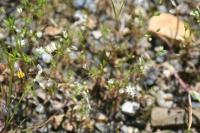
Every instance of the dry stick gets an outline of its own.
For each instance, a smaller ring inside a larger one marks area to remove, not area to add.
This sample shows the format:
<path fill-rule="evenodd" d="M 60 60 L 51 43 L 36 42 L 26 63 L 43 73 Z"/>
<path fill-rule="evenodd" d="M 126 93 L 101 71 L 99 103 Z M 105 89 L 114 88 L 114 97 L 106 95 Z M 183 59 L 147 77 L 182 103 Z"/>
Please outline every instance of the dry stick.
<path fill-rule="evenodd" d="M 188 94 L 188 104 L 189 102 L 188 107 L 188 130 L 192 129 L 191 128 L 192 122 L 192 108 L 191 97 L 189 93 Z"/>
<path fill-rule="evenodd" d="M 37 129 L 42 127 L 46 125 L 48 123 L 53 119 L 54 115 L 50 117 L 45 121 L 37 125 L 35 125 L 29 128 L 24 129 L 21 131 L 31 131 L 29 130 L 33 131 L 37 130 Z"/>
<path fill-rule="evenodd" d="M 191 98 L 189 93 L 189 89 L 190 89 L 189 85 L 184 82 L 180 77 L 176 71 L 175 70 L 174 75 L 178 80 L 183 89 L 188 93 L 188 130 L 190 130 L 192 123 L 192 109 Z M 180 24 L 179 17 L 179 12 L 177 8 L 177 6 L 173 0 L 171 0 L 172 4 L 173 5 L 174 5 L 176 9 L 177 23 L 176 27 L 176 31 L 174 39 L 175 40 L 177 36 L 179 28 L 179 22 Z M 174 44 L 174 41 L 173 42 Z"/>

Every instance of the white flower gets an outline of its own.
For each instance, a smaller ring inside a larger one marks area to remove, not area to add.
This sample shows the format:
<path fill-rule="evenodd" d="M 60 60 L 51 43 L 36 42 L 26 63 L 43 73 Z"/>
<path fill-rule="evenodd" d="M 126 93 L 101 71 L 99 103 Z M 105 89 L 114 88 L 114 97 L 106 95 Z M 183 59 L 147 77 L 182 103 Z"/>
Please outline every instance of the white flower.
<path fill-rule="evenodd" d="M 109 79 L 108 82 L 108 84 L 114 84 L 114 79 Z"/>
<path fill-rule="evenodd" d="M 45 47 L 45 50 L 49 53 L 53 53 L 56 49 L 57 51 L 57 47 L 55 42 L 51 42 L 50 44 Z"/>
<path fill-rule="evenodd" d="M 21 14 L 23 10 L 21 9 L 23 8 L 19 7 L 18 6 L 17 11 L 20 15 Z"/>
<path fill-rule="evenodd" d="M 134 86 L 128 85 L 125 90 L 125 92 L 132 96 L 134 96 L 138 93 L 137 90 L 137 86 Z"/>
<path fill-rule="evenodd" d="M 63 36 L 65 39 L 68 38 L 68 34 L 67 31 L 63 31 L 62 34 L 63 32 Z"/>
<path fill-rule="evenodd" d="M 38 31 L 36 34 L 37 37 L 40 38 L 41 38 L 43 34 L 42 33 L 41 31 Z"/>
<path fill-rule="evenodd" d="M 123 88 L 119 90 L 119 93 L 122 94 L 126 91 L 123 90 L 125 89 Z"/>

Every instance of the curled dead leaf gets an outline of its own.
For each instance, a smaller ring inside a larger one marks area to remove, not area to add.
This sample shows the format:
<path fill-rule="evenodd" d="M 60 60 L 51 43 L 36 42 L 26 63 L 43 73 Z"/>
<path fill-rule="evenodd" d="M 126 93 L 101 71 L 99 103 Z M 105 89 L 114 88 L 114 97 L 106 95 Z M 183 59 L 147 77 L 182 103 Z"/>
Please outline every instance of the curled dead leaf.
<path fill-rule="evenodd" d="M 174 40 L 185 42 L 186 40 L 184 39 L 189 38 L 194 38 L 191 32 L 188 28 L 186 24 L 181 20 L 177 17 L 167 13 L 163 13 L 157 16 L 154 16 L 150 19 L 148 27 L 148 31 L 152 32 L 157 35 L 160 36 L 164 36 L 170 39 L 176 39 Z"/>
<path fill-rule="evenodd" d="M 51 122 L 55 130 L 56 129 L 61 125 L 61 123 L 63 120 L 64 115 L 62 114 L 60 115 L 53 116 L 53 118 Z"/>

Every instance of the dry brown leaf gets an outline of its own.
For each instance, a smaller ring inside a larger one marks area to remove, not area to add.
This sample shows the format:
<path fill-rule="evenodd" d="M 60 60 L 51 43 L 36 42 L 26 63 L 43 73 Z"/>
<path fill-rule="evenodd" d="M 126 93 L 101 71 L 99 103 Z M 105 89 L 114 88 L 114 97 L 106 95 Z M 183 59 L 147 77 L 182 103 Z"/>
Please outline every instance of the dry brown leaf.
<path fill-rule="evenodd" d="M 61 28 L 50 26 L 49 26 L 45 28 L 44 34 L 47 35 L 51 36 L 55 36 L 59 34 L 61 34 L 62 30 Z"/>
<path fill-rule="evenodd" d="M 60 126 L 64 116 L 62 113 L 61 115 L 59 115 L 53 116 L 53 117 L 52 121 L 51 121 L 54 128 L 56 129 Z"/>
<path fill-rule="evenodd" d="M 179 19 L 179 23 L 177 26 L 177 21 L 178 21 L 177 17 L 167 13 L 163 13 L 158 16 L 154 16 L 150 19 L 148 29 L 148 31 L 152 32 L 158 35 L 159 36 L 163 36 L 180 41 L 185 42 L 185 36 L 187 39 L 190 35 L 190 31 L 186 29 L 183 21 Z"/>

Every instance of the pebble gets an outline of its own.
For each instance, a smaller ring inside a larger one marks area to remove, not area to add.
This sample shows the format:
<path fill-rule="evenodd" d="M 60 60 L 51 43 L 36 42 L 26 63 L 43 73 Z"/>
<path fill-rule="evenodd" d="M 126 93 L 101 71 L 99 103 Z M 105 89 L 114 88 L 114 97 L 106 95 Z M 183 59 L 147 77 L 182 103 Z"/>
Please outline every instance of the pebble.
<path fill-rule="evenodd" d="M 96 1 L 94 0 L 75 0 L 73 1 L 73 5 L 75 8 L 82 9 L 80 8 L 85 8 L 92 12 L 96 12 L 96 7 L 97 9 L 96 5 Z"/>
<path fill-rule="evenodd" d="M 43 105 L 41 104 L 37 104 L 37 106 L 35 110 L 37 111 L 35 112 L 41 113 L 45 112 L 43 111 L 45 110 Z"/>
<path fill-rule="evenodd" d="M 1 109 L 0 112 L 1 110 L 0 114 L 0 118 L 1 120 L 5 120 L 6 116 L 10 115 L 9 114 L 8 110 L 6 106 L 6 101 L 2 99 L 0 99 L 0 105 Z"/>
<path fill-rule="evenodd" d="M 1 40 L 6 38 L 8 35 L 8 34 L 4 29 L 0 28 L 0 38 Z"/>
<path fill-rule="evenodd" d="M 121 130 L 122 133 L 135 133 L 135 132 L 134 128 L 129 126 L 123 125 L 120 130 Z M 138 130 L 137 129 L 137 131 L 138 131 Z"/>
<path fill-rule="evenodd" d="M 62 28 L 55 27 L 51 26 L 49 26 L 45 28 L 44 35 L 54 36 L 58 35 L 62 33 Z"/>
<path fill-rule="evenodd" d="M 72 132 L 74 128 L 72 124 L 71 125 L 68 121 L 64 121 L 62 125 L 63 128 L 67 131 Z"/>
<path fill-rule="evenodd" d="M 102 123 L 96 123 L 95 125 L 96 129 L 102 133 L 108 133 L 109 131 L 108 126 L 106 124 Z"/>
<path fill-rule="evenodd" d="M 90 11 L 94 13 L 95 13 L 97 8 L 96 4 L 96 0 L 86 0 L 85 7 L 86 8 Z"/>
<path fill-rule="evenodd" d="M 102 113 L 97 113 L 96 117 L 97 121 L 101 122 L 105 122 L 109 119 L 106 117 L 107 116 Z"/>
<path fill-rule="evenodd" d="M 159 5 L 161 6 L 157 6 L 158 9 L 160 13 L 164 13 L 167 12 L 167 8 L 163 5 Z"/>
<path fill-rule="evenodd" d="M 73 2 L 73 6 L 76 8 L 83 8 L 85 4 L 86 0 L 74 0 Z"/>
<path fill-rule="evenodd" d="M 180 14 L 189 14 L 190 13 L 190 9 L 188 5 L 189 4 L 187 4 L 183 2 L 181 2 L 178 6 L 177 8 Z"/>
<path fill-rule="evenodd" d="M 61 102 L 53 100 L 51 100 L 52 108 L 54 110 L 62 110 L 62 109 L 64 106 L 65 105 Z"/>
<path fill-rule="evenodd" d="M 91 33 L 94 38 L 98 40 L 99 39 L 101 38 L 102 34 L 100 30 L 95 30 L 97 31 L 94 31 Z"/>
<path fill-rule="evenodd" d="M 42 60 L 43 62 L 48 64 L 49 63 L 52 61 L 52 55 L 46 52 L 44 48 L 40 47 L 38 48 L 36 48 L 33 53 L 36 55 L 40 55 L 39 56 Z"/>
<path fill-rule="evenodd" d="M 83 23 L 87 21 L 87 15 L 82 12 L 78 10 L 78 11 L 75 12 L 74 17 L 76 19 L 78 20 L 73 24 L 75 26 Z"/>
<path fill-rule="evenodd" d="M 135 102 L 128 101 L 124 103 L 121 107 L 122 112 L 124 113 L 132 116 L 135 115 L 135 114 L 140 107 L 140 104 L 136 102 Z"/>
<path fill-rule="evenodd" d="M 150 2 L 147 0 L 135 0 L 134 3 L 134 5 L 140 6 L 146 10 L 149 10 L 150 8 Z"/>
<path fill-rule="evenodd" d="M 156 60 L 157 63 L 163 63 L 165 60 L 165 56 L 157 56 L 155 60 Z"/>
<path fill-rule="evenodd" d="M 139 16 L 143 18 L 146 18 L 147 16 L 146 11 L 144 10 L 145 9 L 140 6 L 136 6 L 138 7 L 135 7 L 135 11 L 134 9 L 135 15 Z"/>
<path fill-rule="evenodd" d="M 160 90 L 159 92 L 158 90 L 157 97 L 156 95 L 158 105 L 161 107 L 169 108 L 172 107 L 173 103 L 172 98 L 173 100 L 173 95 L 170 93 L 166 93 Z"/>
<path fill-rule="evenodd" d="M 48 99 L 47 95 L 43 89 L 37 89 L 36 91 L 37 97 L 43 101 L 49 100 Z"/>
<path fill-rule="evenodd" d="M 42 54 L 42 58 L 43 62 L 48 64 L 49 63 L 52 61 L 52 55 L 45 52 L 45 53 Z"/>

